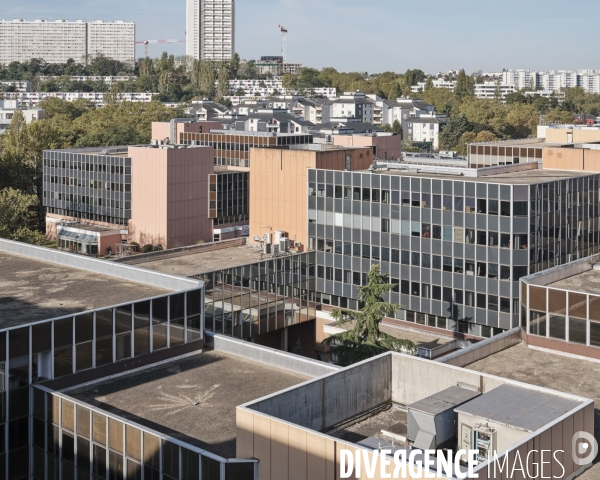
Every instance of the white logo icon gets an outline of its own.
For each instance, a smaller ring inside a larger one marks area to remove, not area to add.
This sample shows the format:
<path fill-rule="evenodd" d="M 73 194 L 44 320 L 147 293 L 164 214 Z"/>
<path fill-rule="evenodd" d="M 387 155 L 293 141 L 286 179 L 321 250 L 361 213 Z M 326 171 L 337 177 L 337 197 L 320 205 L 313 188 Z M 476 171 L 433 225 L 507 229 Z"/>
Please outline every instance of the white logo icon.
<path fill-rule="evenodd" d="M 592 435 L 586 432 L 581 431 L 576 433 L 575 434 L 572 441 L 573 461 L 578 465 L 583 466 L 592 463 L 598 452 L 598 443 Z M 581 456 L 586 455 L 585 458 Z M 584 440 L 579 442 L 578 440 Z"/>

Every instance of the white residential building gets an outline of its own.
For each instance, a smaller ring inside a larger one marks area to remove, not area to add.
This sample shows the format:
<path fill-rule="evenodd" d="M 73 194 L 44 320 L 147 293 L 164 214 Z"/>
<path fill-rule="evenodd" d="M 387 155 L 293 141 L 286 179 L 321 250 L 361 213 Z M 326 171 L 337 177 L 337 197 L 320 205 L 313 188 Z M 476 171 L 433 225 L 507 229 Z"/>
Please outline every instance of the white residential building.
<path fill-rule="evenodd" d="M 186 0 L 186 54 L 196 59 L 225 60 L 232 58 L 235 52 L 235 0 Z"/>
<path fill-rule="evenodd" d="M 535 89 L 538 84 L 538 72 L 530 70 L 519 69 L 517 70 L 508 70 L 503 72 L 502 77 L 502 84 L 505 85 L 512 86 L 517 90 L 525 88 L 530 88 Z"/>
<path fill-rule="evenodd" d="M 122 21 L 108 22 L 96 21 L 91 23 L 81 20 L 74 21 L 60 20 L 53 21 L 41 20 L 28 21 L 24 19 L 0 20 L 0 64 L 6 65 L 14 61 L 23 62 L 36 58 L 42 58 L 47 64 L 66 63 L 70 58 L 79 63 L 86 63 L 92 58 L 98 55 L 103 55 L 122 62 L 133 64 L 135 57 L 134 51 L 135 43 L 135 23 Z"/>
<path fill-rule="evenodd" d="M 482 99 L 495 99 L 496 95 L 496 89 L 499 88 L 500 92 L 500 100 L 505 102 L 507 94 L 515 93 L 516 90 L 514 86 L 501 84 L 497 84 L 496 82 L 490 81 L 482 84 L 475 84 L 474 91 L 476 97 Z"/>
<path fill-rule="evenodd" d="M 104 82 L 107 86 L 111 86 L 114 83 L 124 82 L 137 79 L 137 76 L 70 76 L 68 80 L 75 82 L 84 82 L 88 81 L 99 82 Z M 57 77 L 44 76 L 39 77 L 40 81 L 44 82 Z M 10 81 L 5 83 L 11 83 Z M 25 83 L 24 81 L 19 83 Z M 28 90 L 22 90 L 25 91 L 30 91 Z"/>
<path fill-rule="evenodd" d="M 30 123 L 40 119 L 45 118 L 45 112 L 43 109 L 27 108 L 23 109 L 18 100 L 5 100 L 0 102 L 0 133 L 4 132 L 10 125 L 16 112 L 21 110 L 26 123 Z"/>
<path fill-rule="evenodd" d="M 31 83 L 28 81 L 0 81 L 0 85 L 4 87 L 10 87 L 14 88 L 15 91 L 20 92 L 27 92 L 31 91 Z"/>
<path fill-rule="evenodd" d="M 91 58 L 102 55 L 111 59 L 132 65 L 132 67 L 135 63 L 135 23 L 121 21 L 105 22 L 101 20 L 96 20 L 87 24 L 87 54 Z"/>
<path fill-rule="evenodd" d="M 436 88 L 444 88 L 449 90 L 454 91 L 455 86 L 457 81 L 447 81 L 442 78 L 432 79 L 433 86 Z M 411 86 L 411 93 L 418 93 L 423 92 L 425 88 L 426 82 L 419 82 L 415 85 Z"/>
<path fill-rule="evenodd" d="M 447 116 L 433 113 L 429 113 L 414 117 L 409 118 L 409 125 L 412 129 L 412 140 L 416 142 L 430 142 L 434 151 L 439 149 L 439 135 L 447 123 Z"/>
<path fill-rule="evenodd" d="M 99 92 L 6 92 L 4 98 L 12 100 L 19 100 L 22 104 L 26 104 L 32 106 L 37 106 L 42 101 L 47 98 L 59 98 L 71 102 L 78 99 L 82 99 L 90 101 L 94 103 L 98 106 L 103 106 L 105 93 Z M 141 102 L 146 103 L 152 101 L 152 97 L 159 93 L 123 93 L 119 94 L 120 101 Z"/>
<path fill-rule="evenodd" d="M 229 90 L 233 95 L 240 89 L 244 91 L 244 96 L 254 96 L 263 97 L 275 95 L 292 95 L 300 93 L 292 89 L 284 89 L 281 77 L 276 77 L 272 79 L 258 80 L 239 79 L 229 80 Z M 330 87 L 320 87 L 311 89 L 309 92 L 301 92 L 311 96 L 320 96 L 328 98 L 334 98 L 337 94 L 337 89 Z M 217 81 L 214 85 L 218 85 Z"/>

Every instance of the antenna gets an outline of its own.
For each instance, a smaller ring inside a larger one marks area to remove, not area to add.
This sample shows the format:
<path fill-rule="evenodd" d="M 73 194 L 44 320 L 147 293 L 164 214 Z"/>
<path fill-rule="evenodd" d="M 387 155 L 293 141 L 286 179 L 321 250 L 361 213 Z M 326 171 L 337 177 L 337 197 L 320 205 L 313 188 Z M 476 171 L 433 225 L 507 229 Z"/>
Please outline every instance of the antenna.
<path fill-rule="evenodd" d="M 286 38 L 288 30 L 283 26 L 279 25 L 280 30 L 282 34 L 282 47 L 281 51 L 283 58 L 283 63 L 286 63 Z"/>

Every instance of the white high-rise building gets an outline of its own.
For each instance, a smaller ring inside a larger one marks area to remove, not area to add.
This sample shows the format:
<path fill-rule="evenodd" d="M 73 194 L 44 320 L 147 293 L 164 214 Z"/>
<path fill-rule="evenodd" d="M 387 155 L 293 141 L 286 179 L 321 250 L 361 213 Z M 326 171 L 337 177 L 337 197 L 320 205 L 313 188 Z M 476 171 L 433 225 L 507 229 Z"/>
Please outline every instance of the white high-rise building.
<path fill-rule="evenodd" d="M 235 0 L 186 0 L 186 54 L 196 59 L 225 60 L 232 58 L 235 51 Z"/>
<path fill-rule="evenodd" d="M 92 23 L 81 20 L 74 21 L 60 20 L 53 21 L 41 20 L 28 21 L 24 19 L 0 20 L 0 64 L 6 65 L 14 61 L 23 62 L 36 58 L 41 58 L 47 63 L 66 63 L 70 58 L 79 63 L 86 63 L 92 58 L 100 54 L 118 61 L 133 64 L 135 57 L 135 23 L 122 21 L 108 22 L 96 21 Z"/>
<path fill-rule="evenodd" d="M 99 20 L 88 23 L 87 48 L 87 53 L 91 58 L 100 55 L 132 65 L 135 63 L 135 22 L 130 22 L 118 21 L 106 22 Z"/>

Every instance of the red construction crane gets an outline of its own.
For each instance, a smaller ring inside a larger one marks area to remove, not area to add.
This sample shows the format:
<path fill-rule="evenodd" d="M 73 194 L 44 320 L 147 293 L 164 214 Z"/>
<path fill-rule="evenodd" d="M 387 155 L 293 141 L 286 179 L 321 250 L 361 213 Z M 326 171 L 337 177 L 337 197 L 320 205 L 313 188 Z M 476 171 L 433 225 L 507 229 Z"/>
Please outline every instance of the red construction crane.
<path fill-rule="evenodd" d="M 145 47 L 145 57 L 148 57 L 148 45 L 151 44 L 159 44 L 180 43 L 184 43 L 187 41 L 184 39 L 161 39 L 159 40 L 148 40 L 136 41 L 135 44 L 143 44 Z"/>

